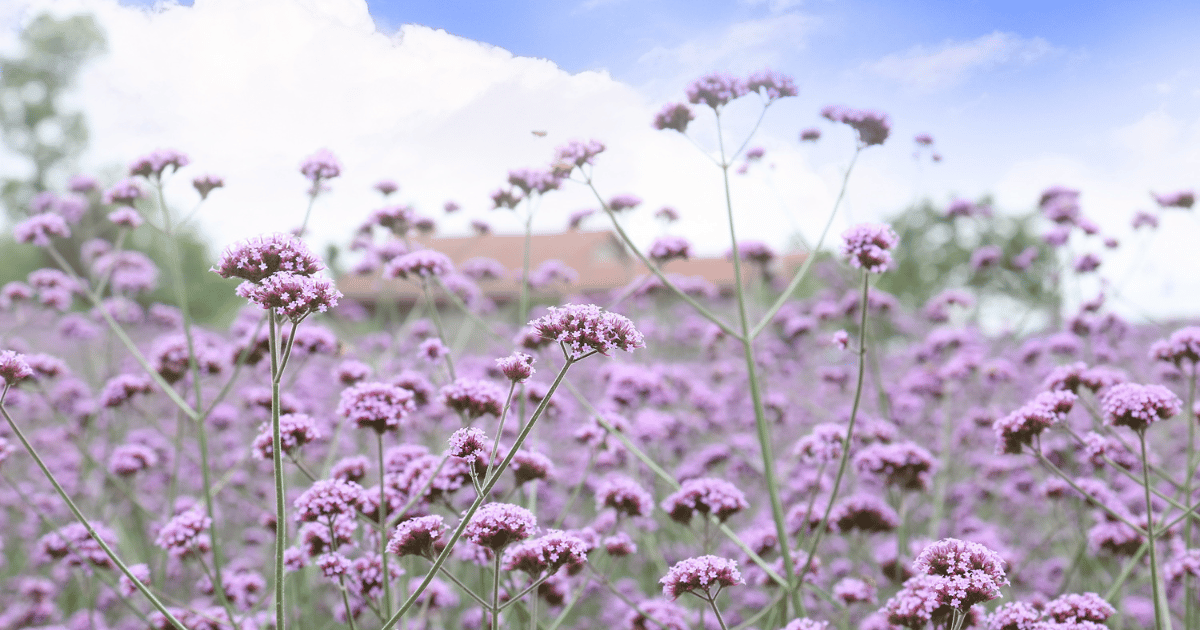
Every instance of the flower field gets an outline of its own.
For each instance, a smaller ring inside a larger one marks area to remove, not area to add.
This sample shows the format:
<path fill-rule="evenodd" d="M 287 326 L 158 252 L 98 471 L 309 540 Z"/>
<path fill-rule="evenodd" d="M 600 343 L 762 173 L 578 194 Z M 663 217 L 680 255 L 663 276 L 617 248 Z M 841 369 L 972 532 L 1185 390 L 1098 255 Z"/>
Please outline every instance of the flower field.
<path fill-rule="evenodd" d="M 1196 423 L 1200 325 L 1131 323 L 1112 312 L 1102 293 L 1039 325 L 1036 304 L 1005 304 L 1004 328 L 982 324 L 999 308 L 966 285 L 949 287 L 916 305 L 878 287 L 900 273 L 907 240 L 886 223 L 863 223 L 834 234 L 838 204 L 793 276 L 766 277 L 776 252 L 736 236 L 739 211 L 728 178 L 762 159 L 749 130 L 722 129 L 722 111 L 734 99 L 759 100 L 764 113 L 797 90 L 789 77 L 765 71 L 744 78 L 712 73 L 687 87 L 685 102 L 666 104 L 651 123 L 666 134 L 714 124 L 713 177 L 725 179 L 734 285 L 727 293 L 703 279 L 670 274 L 671 261 L 690 257 L 690 243 L 668 231 L 687 214 L 658 210 L 667 232 L 642 252 L 622 225 L 632 213 L 650 212 L 635 195 L 601 190 L 591 177 L 605 168 L 604 143 L 575 141 L 558 148 L 546 168 L 514 170 L 493 197 L 494 209 L 526 217 L 562 186 L 593 190 L 599 214 L 649 273 L 622 290 L 542 303 L 530 272 L 480 260 L 464 267 L 417 242 L 437 221 L 393 200 L 394 182 L 376 186 L 384 199 L 348 245 L 361 260 L 355 271 L 420 288 L 415 306 L 347 301 L 302 227 L 232 243 L 206 264 L 244 304 L 228 325 L 197 321 L 197 304 L 217 299 L 185 281 L 183 251 L 175 246 L 163 268 L 133 246 L 141 232 L 174 238 L 192 215 L 166 203 L 164 180 L 192 177 L 199 201 L 221 193 L 222 178 L 190 173 L 185 153 L 159 150 L 133 161 L 121 182 L 77 176 L 66 191 L 39 194 L 12 233 L 53 262 L 0 291 L 0 628 L 370 630 L 442 628 L 790 630 L 1200 628 Z M 984 243 L 958 266 L 964 277 L 1059 287 L 1103 271 L 1103 252 L 1121 246 L 1082 213 L 1078 191 L 1056 186 L 1037 199 L 1038 244 Z M 890 140 L 891 120 L 880 112 L 831 105 L 820 112 L 828 124 L 852 127 L 856 141 L 841 191 L 854 186 L 853 165 Z M 300 164 L 313 201 L 342 173 L 335 155 L 323 149 Z M 477 286 L 484 278 L 516 273 L 523 288 L 517 300 L 497 306 Z M 986 206 L 956 201 L 937 220 L 981 226 L 997 219 Z M 1189 210 L 1194 193 L 1159 194 L 1159 213 Z M 71 239 L 98 222 L 112 238 Z M 545 282 L 572 282 L 574 270 L 554 268 Z M 821 128 L 796 130 L 800 143 L 821 141 Z M 1157 213 L 1139 213 L 1133 228 L 1157 227 Z M 155 303 L 147 297 L 162 286 L 174 297 Z M 1069 244 L 1099 245 L 1076 257 Z"/>

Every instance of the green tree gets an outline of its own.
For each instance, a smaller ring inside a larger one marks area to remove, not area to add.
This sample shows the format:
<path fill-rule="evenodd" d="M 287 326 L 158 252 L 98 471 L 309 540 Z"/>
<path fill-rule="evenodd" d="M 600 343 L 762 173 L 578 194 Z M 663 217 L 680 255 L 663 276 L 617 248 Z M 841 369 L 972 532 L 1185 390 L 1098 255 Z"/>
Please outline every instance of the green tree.
<path fill-rule="evenodd" d="M 31 171 L 25 176 L 3 178 L 0 182 L 0 198 L 10 219 L 19 218 L 33 196 L 52 187 L 64 185 L 89 139 L 83 113 L 65 110 L 61 103 L 62 97 L 72 86 L 83 64 L 106 49 L 105 37 L 91 16 L 78 15 L 59 20 L 44 13 L 32 21 L 20 34 L 22 49 L 21 55 L 0 59 L 0 134 L 7 149 L 28 160 Z"/>

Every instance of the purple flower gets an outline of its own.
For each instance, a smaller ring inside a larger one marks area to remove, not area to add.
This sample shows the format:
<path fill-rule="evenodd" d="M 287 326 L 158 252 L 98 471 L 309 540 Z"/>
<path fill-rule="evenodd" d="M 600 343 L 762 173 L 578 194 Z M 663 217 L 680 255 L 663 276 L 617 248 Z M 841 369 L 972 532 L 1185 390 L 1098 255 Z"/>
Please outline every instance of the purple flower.
<path fill-rule="evenodd" d="M 1032 445 L 1033 439 L 1054 424 L 1063 421 L 1077 399 L 1076 395 L 1070 391 L 1063 390 L 1041 393 L 1028 403 L 1006 416 L 993 422 L 993 429 L 998 440 L 997 453 L 1019 454 L 1023 446 Z"/>
<path fill-rule="evenodd" d="M 475 427 L 468 427 L 456 430 L 449 439 L 449 455 L 465 460 L 468 464 L 474 464 L 476 460 L 482 458 L 490 449 L 487 443 L 487 437 L 483 430 Z"/>
<path fill-rule="evenodd" d="M 343 294 L 334 288 L 332 281 L 326 278 L 306 276 L 284 271 L 275 273 L 258 284 L 244 282 L 238 287 L 237 294 L 265 310 L 273 310 L 276 314 L 286 317 L 294 323 L 298 323 L 309 315 L 316 312 L 325 312 L 336 305 Z"/>
<path fill-rule="evenodd" d="M 553 475 L 554 469 L 552 461 L 546 456 L 537 452 L 522 449 L 517 451 L 512 461 L 511 469 L 519 486 L 534 480 L 547 479 Z"/>
<path fill-rule="evenodd" d="M 125 179 L 118 182 L 104 192 L 102 199 L 103 203 L 111 205 L 120 205 L 133 206 L 135 201 L 145 196 L 145 193 L 134 179 Z"/>
<path fill-rule="evenodd" d="M 1100 396 L 1101 407 L 1108 419 L 1109 423 L 1115 426 L 1126 426 L 1138 432 L 1144 431 L 1151 423 L 1177 415 L 1182 410 L 1182 403 L 1178 397 L 1168 389 L 1160 385 L 1145 385 L 1130 383 L 1122 383 L 1113 386 Z"/>
<path fill-rule="evenodd" d="M 279 272 L 287 272 L 298 275 L 311 276 L 325 267 L 300 239 L 291 235 L 273 234 L 257 237 L 239 242 L 225 250 L 217 264 L 210 270 L 224 278 L 238 278 L 254 283 L 258 283 Z"/>
<path fill-rule="evenodd" d="M 596 140 L 590 140 L 586 142 L 575 140 L 571 140 L 566 145 L 556 148 L 554 163 L 568 164 L 577 167 L 593 163 L 594 157 L 606 149 L 604 144 Z"/>
<path fill-rule="evenodd" d="M 1171 193 L 1161 194 L 1150 193 L 1161 208 L 1173 208 L 1190 209 L 1193 205 L 1195 201 L 1195 193 L 1191 190 L 1182 190 Z"/>
<path fill-rule="evenodd" d="M 542 338 L 554 340 L 563 345 L 575 360 L 594 352 L 608 356 L 614 349 L 631 352 L 635 349 L 645 347 L 644 338 L 628 318 L 602 309 L 594 304 L 572 304 L 562 307 L 549 307 L 549 313 L 528 324 Z"/>
<path fill-rule="evenodd" d="M 295 450 L 308 443 L 320 439 L 321 434 L 312 418 L 304 414 L 282 414 L 279 419 L 280 425 L 280 441 L 283 452 L 289 454 L 294 454 Z M 271 460 L 273 456 L 273 434 L 271 425 L 264 423 L 253 442 L 253 450 L 258 459 Z"/>
<path fill-rule="evenodd" d="M 1046 604 L 1043 612 L 1046 617 L 1060 624 L 1076 624 L 1087 622 L 1102 624 L 1112 616 L 1116 614 L 1116 609 L 1096 593 L 1092 592 L 1064 594 Z"/>
<path fill-rule="evenodd" d="M 502 568 L 509 571 L 520 571 L 536 576 L 544 573 L 553 573 L 562 567 L 579 568 L 587 561 L 587 549 L 584 543 L 576 536 L 557 530 L 552 529 L 540 537 L 525 541 L 511 547 L 505 552 L 502 561 Z"/>
<path fill-rule="evenodd" d="M 964 612 L 975 604 L 985 602 L 1000 597 L 1000 587 L 1009 584 L 1004 568 L 1004 560 L 995 552 L 980 544 L 947 537 L 925 548 L 917 558 L 913 566 L 917 571 L 939 579 L 931 584 L 932 589 L 939 595 L 939 603 Z"/>
<path fill-rule="evenodd" d="M 456 412 L 465 414 L 470 419 L 474 419 L 486 414 L 491 414 L 497 417 L 502 415 L 505 397 L 505 392 L 491 382 L 474 379 L 464 378 L 458 378 L 451 384 L 445 386 L 440 390 L 441 400 L 448 407 Z"/>
<path fill-rule="evenodd" d="M 607 507 L 615 509 L 617 513 L 633 517 L 647 516 L 653 508 L 653 498 L 643 487 L 631 478 L 620 475 L 613 475 L 602 482 L 596 487 L 595 492 L 597 510 Z"/>
<path fill-rule="evenodd" d="M 798 90 L 792 78 L 777 72 L 767 69 L 751 74 L 746 81 L 745 87 L 748 92 L 764 94 L 770 101 L 786 97 L 793 97 L 798 95 Z"/>
<path fill-rule="evenodd" d="M 355 513 L 363 501 L 364 490 L 359 484 L 339 479 L 318 480 L 295 501 L 295 506 L 298 510 L 298 520 L 310 522 L 322 519 L 330 522 L 336 517 Z"/>
<path fill-rule="evenodd" d="M 528 354 L 519 351 L 515 351 L 507 357 L 496 360 L 497 367 L 504 376 L 514 383 L 521 383 L 527 381 L 536 371 L 533 365 L 535 358 Z"/>
<path fill-rule="evenodd" d="M 698 79 L 688 86 L 686 91 L 689 102 L 693 104 L 704 103 L 715 110 L 731 101 L 748 93 L 748 88 L 745 82 L 730 75 L 721 73 L 713 73 Z"/>
<path fill-rule="evenodd" d="M 737 568 L 736 561 L 711 555 L 689 558 L 674 564 L 661 580 L 664 595 L 673 601 L 683 594 L 702 591 L 706 599 L 714 599 L 723 588 L 745 583 Z M 711 591 L 715 586 L 716 592 Z"/>
<path fill-rule="evenodd" d="M 873 584 L 861 579 L 852 577 L 843 578 L 833 586 L 832 592 L 833 596 L 848 605 L 861 602 L 868 603 L 875 603 L 876 599 L 876 590 Z"/>
<path fill-rule="evenodd" d="M 934 141 L 931 135 L 927 133 L 921 133 L 914 136 L 914 142 L 919 145 L 924 146 L 931 146 Z"/>
<path fill-rule="evenodd" d="M 509 209 L 515 208 L 524 197 L 521 193 L 514 189 L 498 189 L 491 194 L 494 209 L 506 208 Z"/>
<path fill-rule="evenodd" d="M 492 502 L 480 507 L 464 530 L 463 536 L 469 541 L 496 552 L 510 544 L 527 538 L 533 534 L 536 528 L 536 518 L 529 510 L 512 504 Z"/>
<path fill-rule="evenodd" d="M 560 188 L 560 179 L 551 171 L 525 168 L 510 170 L 508 176 L 508 184 L 520 189 L 526 196 L 534 192 L 541 194 Z"/>
<path fill-rule="evenodd" d="M 844 241 L 842 251 L 852 266 L 862 268 L 871 273 L 882 273 L 890 267 L 892 260 L 889 250 L 896 246 L 899 238 L 889 225 L 882 224 L 858 224 L 842 234 Z"/>
<path fill-rule="evenodd" d="M 107 219 L 115 225 L 131 229 L 135 229 L 141 225 L 144 221 L 136 209 L 129 207 L 121 207 L 111 212 L 107 215 Z"/>
<path fill-rule="evenodd" d="M 419 345 L 417 354 L 433 364 L 450 353 L 450 348 L 445 345 L 439 338 L 431 338 L 425 340 Z"/>
<path fill-rule="evenodd" d="M 95 178 L 84 174 L 76 174 L 69 179 L 68 188 L 69 190 L 76 193 L 89 193 L 97 189 L 99 184 Z"/>
<path fill-rule="evenodd" d="M 74 521 L 40 537 L 36 545 L 36 556 L 51 560 L 64 560 L 67 565 L 74 567 L 90 565 L 98 568 L 109 569 L 114 567 L 110 559 L 84 525 Z M 92 527 L 98 536 L 111 548 L 116 547 L 117 538 L 114 532 L 106 526 L 100 523 L 93 522 Z"/>
<path fill-rule="evenodd" d="M 5 386 L 10 386 L 20 381 L 34 376 L 34 372 L 27 362 L 23 355 L 10 350 L 0 351 L 0 379 L 2 379 Z"/>
<path fill-rule="evenodd" d="M 1178 368 L 1185 361 L 1195 364 L 1200 362 L 1200 326 L 1187 326 L 1172 333 L 1169 338 L 1155 342 L 1151 347 L 1150 356 L 1154 359 L 1174 363 Z"/>
<path fill-rule="evenodd" d="M 198 509 L 190 509 L 169 520 L 160 530 L 155 541 L 156 545 L 168 551 L 171 556 L 178 558 L 183 558 L 196 553 L 206 553 L 210 547 L 210 541 L 202 532 L 211 526 L 211 519 Z"/>
<path fill-rule="evenodd" d="M 110 456 L 108 466 L 109 471 L 118 476 L 128 477 L 157 465 L 159 461 L 157 453 L 152 449 L 142 444 L 133 443 L 121 445 L 115 448 Z"/>
<path fill-rule="evenodd" d="M 1131 223 L 1133 229 L 1137 230 L 1143 227 L 1148 227 L 1155 230 L 1159 225 L 1159 220 L 1155 215 L 1144 211 L 1137 211 L 1134 216 Z"/>
<path fill-rule="evenodd" d="M 154 150 L 146 155 L 138 158 L 128 166 L 130 176 L 155 177 L 160 177 L 168 166 L 172 167 L 172 173 L 190 163 L 189 158 L 181 152 L 169 149 Z"/>
<path fill-rule="evenodd" d="M 814 142 L 820 139 L 821 135 L 820 129 L 816 128 L 808 128 L 801 131 L 799 135 L 800 142 Z"/>
<path fill-rule="evenodd" d="M 416 555 L 431 559 L 442 536 L 448 528 L 441 516 L 431 515 L 404 521 L 397 526 L 387 545 L 387 551 L 402 557 L 410 555 Z"/>
<path fill-rule="evenodd" d="M 733 515 L 749 507 L 744 493 L 734 485 L 724 480 L 713 478 L 701 478 L 684 481 L 681 488 L 664 499 L 661 506 L 673 520 L 685 524 L 689 522 L 695 512 L 714 515 L 723 522 Z"/>
<path fill-rule="evenodd" d="M 415 410 L 414 394 L 401 386 L 380 382 L 358 383 L 342 391 L 337 409 L 337 413 L 351 421 L 359 428 L 370 428 L 381 434 L 390 430 L 398 430 L 411 411 Z"/>
<path fill-rule="evenodd" d="M 806 617 L 793 620 L 786 625 L 782 630 L 829 630 L 829 622 L 823 621 L 817 621 Z"/>
<path fill-rule="evenodd" d="M 978 271 L 996 266 L 1000 261 L 1003 255 L 1002 249 L 996 245 L 986 245 L 976 249 L 972 254 L 970 264 L 973 270 Z"/>
<path fill-rule="evenodd" d="M 214 189 L 224 187 L 224 179 L 215 175 L 207 174 L 193 178 L 193 186 L 200 195 L 202 200 L 206 199 L 209 193 Z"/>
<path fill-rule="evenodd" d="M 40 247 L 47 247 L 51 245 L 50 236 L 65 238 L 70 237 L 71 231 L 63 217 L 54 213 L 44 213 L 35 215 L 15 225 L 13 229 L 14 238 L 20 243 L 32 243 Z"/>
<path fill-rule="evenodd" d="M 837 105 L 824 107 L 821 112 L 822 116 L 834 122 L 844 123 L 854 128 L 858 135 L 860 147 L 864 147 L 883 144 L 889 135 L 891 123 L 887 114 L 873 110 L 859 110 Z"/>
<path fill-rule="evenodd" d="M 695 118 L 694 114 L 688 106 L 681 103 L 672 103 L 664 106 L 655 116 L 653 124 L 654 128 L 660 130 L 674 130 L 685 134 L 689 122 Z"/>
<path fill-rule="evenodd" d="M 1101 262 L 1100 258 L 1094 254 L 1088 253 L 1078 258 L 1074 263 L 1073 267 L 1076 272 L 1081 274 L 1091 272 L 1095 270 L 1100 266 Z"/>
<path fill-rule="evenodd" d="M 899 517 L 894 510 L 881 500 L 872 495 L 862 494 L 857 494 L 845 498 L 834 509 L 830 515 L 830 524 L 839 532 L 848 532 L 858 530 L 867 533 L 883 533 L 893 531 L 900 525 Z"/>
<path fill-rule="evenodd" d="M 642 200 L 637 196 L 629 194 L 614 195 L 608 202 L 609 209 L 613 212 L 618 212 L 634 208 L 641 204 Z"/>
<path fill-rule="evenodd" d="M 300 167 L 300 171 L 303 175 L 314 183 L 314 189 L 320 180 L 338 177 L 341 172 L 341 165 L 329 150 L 322 148 L 304 159 Z"/>
<path fill-rule="evenodd" d="M 391 180 L 381 180 L 375 184 L 374 188 L 386 197 L 400 189 L 397 183 Z"/>
<path fill-rule="evenodd" d="M 120 406 L 138 394 L 150 394 L 153 390 L 152 380 L 146 374 L 122 374 L 109 379 L 106 383 L 100 396 L 102 406 L 110 408 Z"/>
<path fill-rule="evenodd" d="M 882 477 L 887 485 L 897 487 L 903 490 L 926 491 L 929 487 L 930 476 L 936 468 L 936 463 L 930 452 L 911 441 L 891 444 L 872 444 L 862 449 L 855 455 L 854 464 L 860 474 L 872 474 Z"/>
<path fill-rule="evenodd" d="M 445 255 L 430 249 L 422 249 L 404 255 L 391 260 L 384 268 L 385 277 L 406 279 L 411 275 L 423 278 L 447 275 L 453 271 L 453 262 Z"/>

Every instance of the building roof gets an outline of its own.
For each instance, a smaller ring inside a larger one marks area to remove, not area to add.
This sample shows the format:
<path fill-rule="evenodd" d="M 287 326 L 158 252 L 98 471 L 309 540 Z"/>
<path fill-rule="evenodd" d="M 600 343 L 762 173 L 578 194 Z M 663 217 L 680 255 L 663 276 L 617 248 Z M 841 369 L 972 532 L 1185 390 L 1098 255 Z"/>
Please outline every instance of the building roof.
<path fill-rule="evenodd" d="M 529 243 L 531 272 L 547 261 L 556 260 L 578 273 L 578 280 L 568 285 L 561 284 L 536 291 L 535 294 L 600 293 L 622 288 L 650 272 L 624 245 L 616 234 L 610 231 L 572 231 L 564 233 L 530 235 Z M 415 242 L 449 256 L 457 269 L 473 258 L 493 259 L 509 271 L 508 277 L 477 282 L 485 295 L 499 302 L 512 301 L 519 295 L 525 248 L 525 235 L 500 235 L 488 234 L 462 237 L 418 237 Z M 399 301 L 415 301 L 421 293 L 420 287 L 412 281 L 381 279 L 378 274 L 344 276 L 338 279 L 338 288 L 349 298 L 373 303 L 382 289 Z M 735 282 L 732 262 L 724 258 L 693 258 L 668 262 L 661 268 L 665 273 L 701 277 L 725 292 L 732 292 Z M 805 258 L 801 253 L 777 257 L 773 270 L 775 274 L 794 272 Z M 757 269 L 753 264 L 743 264 L 743 278 L 748 279 Z"/>

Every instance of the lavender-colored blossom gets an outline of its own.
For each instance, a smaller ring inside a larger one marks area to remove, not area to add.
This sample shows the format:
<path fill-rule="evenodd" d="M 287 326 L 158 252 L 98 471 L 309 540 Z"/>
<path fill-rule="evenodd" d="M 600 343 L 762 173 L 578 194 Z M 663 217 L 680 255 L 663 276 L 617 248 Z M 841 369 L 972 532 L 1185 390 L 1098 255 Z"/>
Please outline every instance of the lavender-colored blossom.
<path fill-rule="evenodd" d="M 1194 205 L 1195 199 L 1195 193 L 1191 190 L 1181 190 L 1171 193 L 1159 194 L 1151 193 L 1151 195 L 1161 208 L 1171 208 L 1190 209 Z"/>
<path fill-rule="evenodd" d="M 132 443 L 117 446 L 110 456 L 108 464 L 109 471 L 116 475 L 123 477 L 128 477 L 153 467 L 159 463 L 159 457 L 154 450 L 142 444 Z"/>
<path fill-rule="evenodd" d="M 222 177 L 210 174 L 206 174 L 194 178 L 192 184 L 199 194 L 202 200 L 206 199 L 209 193 L 215 189 L 224 187 L 224 181 Z"/>
<path fill-rule="evenodd" d="M 767 69 L 750 74 L 745 83 L 746 90 L 751 93 L 761 93 L 770 101 L 786 97 L 793 97 L 798 95 L 798 90 L 792 78 L 781 73 Z"/>
<path fill-rule="evenodd" d="M 384 268 L 384 277 L 406 279 L 410 276 L 424 278 L 448 275 L 453 271 L 453 264 L 447 256 L 433 250 L 423 249 L 400 256 L 390 261 Z"/>
<path fill-rule="evenodd" d="M 1156 229 L 1159 225 L 1159 220 L 1155 215 L 1145 211 L 1138 211 L 1135 214 L 1131 222 L 1131 226 L 1134 230 L 1138 230 L 1143 227 L 1147 227 L 1151 229 Z"/>
<path fill-rule="evenodd" d="M 536 371 L 533 365 L 536 359 L 532 356 L 522 352 L 516 351 L 507 357 L 496 360 L 497 367 L 504 376 L 514 383 L 521 383 L 527 381 Z"/>
<path fill-rule="evenodd" d="M 290 272 L 282 271 L 274 274 L 257 284 L 244 282 L 238 287 L 237 294 L 263 309 L 272 311 L 296 324 L 313 313 L 323 313 L 336 306 L 343 294 L 334 287 L 333 282 L 327 278 L 299 275 Z"/>
<path fill-rule="evenodd" d="M 688 123 L 696 119 L 696 115 L 691 113 L 691 108 L 682 103 L 668 103 L 660 109 L 658 114 L 654 114 L 654 128 L 659 131 L 666 130 L 673 130 L 682 133 L 688 132 Z"/>
<path fill-rule="evenodd" d="M 416 518 L 402 522 L 396 528 L 388 542 L 387 551 L 402 557 L 410 555 L 415 555 L 431 559 L 442 536 L 448 529 L 442 517 L 437 515 L 430 515 Z"/>
<path fill-rule="evenodd" d="M 837 105 L 826 106 L 821 111 L 821 115 L 829 120 L 849 125 L 857 132 L 860 147 L 864 147 L 884 144 L 890 132 L 891 122 L 887 114 L 873 110 L 860 110 Z"/>
<path fill-rule="evenodd" d="M 594 139 L 585 142 L 576 140 L 569 141 L 566 145 L 556 148 L 554 163 L 568 164 L 579 167 L 592 163 L 596 155 L 602 153 L 606 148 L 604 144 Z"/>
<path fill-rule="evenodd" d="M 631 478 L 621 475 L 613 475 L 601 482 L 595 489 L 596 505 L 598 510 L 608 507 L 614 509 L 617 513 L 632 517 L 647 516 L 653 508 L 653 499 L 649 492 Z"/>
<path fill-rule="evenodd" d="M 838 531 L 843 533 L 857 530 L 867 533 L 882 533 L 894 531 L 900 524 L 899 517 L 893 509 L 875 496 L 867 494 L 855 494 L 842 499 L 830 514 L 829 524 Z"/>
<path fill-rule="evenodd" d="M 280 442 L 283 452 L 287 454 L 294 454 L 296 450 L 304 445 L 321 438 L 321 434 L 314 420 L 307 414 L 281 414 L 279 421 L 280 427 Z M 270 424 L 263 423 L 252 445 L 255 454 L 259 459 L 271 460 L 273 456 L 273 433 Z"/>
<path fill-rule="evenodd" d="M 820 129 L 813 127 L 815 128 L 807 128 L 801 131 L 799 135 L 799 140 L 803 142 L 814 142 L 820 139 L 821 135 Z"/>
<path fill-rule="evenodd" d="M 1100 396 L 1101 408 L 1112 426 L 1126 426 L 1136 431 L 1144 431 L 1151 423 L 1177 415 L 1182 410 L 1182 403 L 1178 397 L 1168 389 L 1160 385 L 1145 385 L 1130 383 L 1122 383 L 1113 386 Z"/>
<path fill-rule="evenodd" d="M 1116 609 L 1098 594 L 1093 592 L 1069 593 L 1060 596 L 1046 604 L 1042 613 L 1048 618 L 1059 624 L 1077 624 L 1081 622 L 1091 622 L 1097 624 L 1102 624 L 1117 613 Z"/>
<path fill-rule="evenodd" d="M 964 612 L 975 604 L 985 602 L 1000 597 L 1000 588 L 1009 584 L 1004 568 L 1005 562 L 996 552 L 980 544 L 947 537 L 932 544 L 923 550 L 914 563 L 914 568 L 919 572 L 937 578 L 930 586 L 939 596 L 939 603 Z"/>
<path fill-rule="evenodd" d="M 175 516 L 159 530 L 155 544 L 167 551 L 172 557 L 181 558 L 198 553 L 206 553 L 209 549 L 210 543 L 207 538 L 202 532 L 211 526 L 212 520 L 198 509 L 190 509 Z"/>
<path fill-rule="evenodd" d="M 686 524 L 690 521 L 694 513 L 698 512 L 704 515 L 713 515 L 723 522 L 731 516 L 748 508 L 749 504 L 741 490 L 729 482 L 714 478 L 700 478 L 684 481 L 679 490 L 666 497 L 662 502 L 662 507 L 674 521 Z"/>
<path fill-rule="evenodd" d="M 150 378 L 144 374 L 122 374 L 109 379 L 106 383 L 100 396 L 102 406 L 110 408 L 120 406 L 138 394 L 150 394 L 153 390 L 153 384 Z"/>
<path fill-rule="evenodd" d="M 608 202 L 608 208 L 614 212 L 620 212 L 626 210 L 635 208 L 641 204 L 642 200 L 637 196 L 630 194 L 620 194 L 610 198 Z"/>
<path fill-rule="evenodd" d="M 314 186 L 321 180 L 338 177 L 341 173 L 341 164 L 329 150 L 322 148 L 303 160 L 299 170 L 304 176 L 313 182 Z"/>
<path fill-rule="evenodd" d="M 23 380 L 34 376 L 34 372 L 25 359 L 24 355 L 18 353 L 10 350 L 0 351 L 0 378 L 5 386 L 10 386 Z"/>
<path fill-rule="evenodd" d="M 521 571 L 536 576 L 545 573 L 553 573 L 563 567 L 574 568 L 581 567 L 587 560 L 587 550 L 585 544 L 578 537 L 562 531 L 551 529 L 542 536 L 521 542 L 506 550 L 502 559 L 502 568 L 509 571 Z"/>
<path fill-rule="evenodd" d="M 876 603 L 876 590 L 874 585 L 862 579 L 853 577 L 844 577 L 833 586 L 832 595 L 847 605 L 858 603 Z"/>
<path fill-rule="evenodd" d="M 463 536 L 469 541 L 496 552 L 510 544 L 527 538 L 534 534 L 536 529 L 536 519 L 530 511 L 522 507 L 511 504 L 494 502 L 486 504 L 479 508 L 464 530 Z"/>
<path fill-rule="evenodd" d="M 689 102 L 693 104 L 703 103 L 715 110 L 731 101 L 748 93 L 749 89 L 744 81 L 724 73 L 713 73 L 698 79 L 688 86 L 686 91 Z"/>
<path fill-rule="evenodd" d="M 125 179 L 118 182 L 104 192 L 102 196 L 103 203 L 107 205 L 118 205 L 133 206 L 135 201 L 146 196 L 145 192 L 134 179 Z"/>
<path fill-rule="evenodd" d="M 40 247 L 47 247 L 51 245 L 50 237 L 68 238 L 71 234 L 70 229 L 62 215 L 51 213 L 35 215 L 15 225 L 13 229 L 13 236 L 18 242 L 35 244 Z"/>
<path fill-rule="evenodd" d="M 338 479 L 318 480 L 294 502 L 298 512 L 298 520 L 303 521 L 331 520 L 335 517 L 354 513 L 363 502 L 364 489 L 359 484 Z"/>
<path fill-rule="evenodd" d="M 615 349 L 629 352 L 645 346 L 644 338 L 629 319 L 615 313 L 606 311 L 593 304 L 582 305 L 572 304 L 562 307 L 549 307 L 549 313 L 528 324 L 542 338 L 554 340 L 566 347 L 574 360 L 596 351 L 607 356 Z"/>
<path fill-rule="evenodd" d="M 483 430 L 475 427 L 467 427 L 456 430 L 449 439 L 449 456 L 457 457 L 471 464 L 475 463 L 477 459 L 485 457 L 490 448 L 486 435 Z"/>
<path fill-rule="evenodd" d="M 218 262 L 211 270 L 223 278 L 237 278 L 254 283 L 258 283 L 277 273 L 284 272 L 304 276 L 311 276 L 324 268 L 320 261 L 298 237 L 278 233 L 257 237 L 236 243 L 225 250 Z"/>
<path fill-rule="evenodd" d="M 174 172 L 190 163 L 188 156 L 178 151 L 170 149 L 160 149 L 135 159 L 130 165 L 128 170 L 131 176 L 153 177 L 160 178 L 167 167 L 171 167 L 173 173 Z"/>
<path fill-rule="evenodd" d="M 1023 446 L 1031 446 L 1034 439 L 1051 426 L 1063 421 L 1077 399 L 1076 395 L 1069 391 L 1054 391 L 1041 393 L 1028 403 L 1006 416 L 995 421 L 993 425 L 993 429 L 998 441 L 997 452 L 1015 454 L 1020 453 Z"/>
<path fill-rule="evenodd" d="M 817 621 L 806 617 L 792 620 L 782 630 L 828 630 L 830 626 L 828 621 Z"/>
<path fill-rule="evenodd" d="M 706 598 L 713 599 L 724 588 L 745 583 L 737 567 L 736 561 L 712 555 L 704 555 L 683 560 L 672 566 L 660 582 L 663 586 L 663 594 L 672 601 L 686 593 L 703 592 Z"/>
<path fill-rule="evenodd" d="M 854 458 L 854 465 L 860 474 L 872 474 L 882 477 L 886 484 L 905 490 L 925 491 L 929 489 L 930 478 L 937 465 L 929 451 L 912 442 L 905 442 L 890 444 L 872 444 L 859 451 Z"/>
<path fill-rule="evenodd" d="M 889 251 L 897 245 L 899 238 L 889 225 L 882 224 L 858 224 L 842 234 L 844 242 L 842 252 L 852 266 L 862 268 L 871 273 L 882 273 L 892 265 L 892 257 Z"/>
<path fill-rule="evenodd" d="M 139 212 L 135 209 L 131 207 L 121 207 L 109 213 L 106 218 L 116 226 L 131 229 L 135 229 L 143 224 L 144 220 Z"/>
<path fill-rule="evenodd" d="M 498 417 L 502 414 L 505 402 L 505 392 L 499 387 L 488 381 L 466 378 L 458 378 L 451 384 L 445 386 L 440 390 L 441 402 L 454 411 L 465 414 L 469 419 L 474 419 L 486 414 L 491 414 Z"/>
<path fill-rule="evenodd" d="M 543 480 L 550 479 L 554 474 L 555 470 L 552 461 L 542 453 L 521 449 L 515 453 L 510 467 L 519 486 L 534 480 Z"/>
<path fill-rule="evenodd" d="M 414 394 L 401 386 L 379 382 L 368 382 L 357 384 L 342 391 L 337 409 L 337 413 L 351 421 L 359 428 L 370 428 L 381 434 L 385 432 L 399 429 L 410 413 L 415 410 Z"/>

